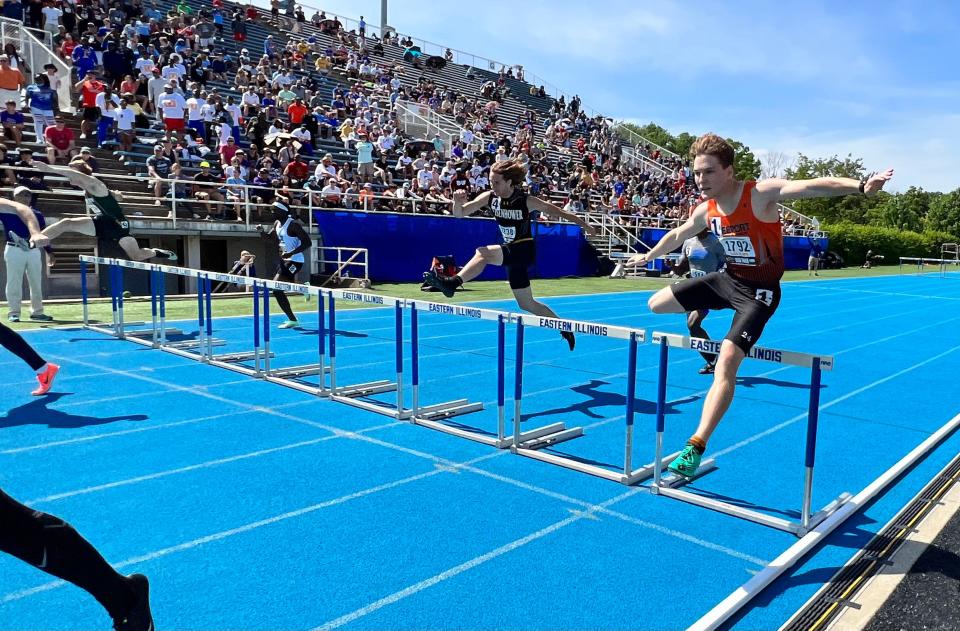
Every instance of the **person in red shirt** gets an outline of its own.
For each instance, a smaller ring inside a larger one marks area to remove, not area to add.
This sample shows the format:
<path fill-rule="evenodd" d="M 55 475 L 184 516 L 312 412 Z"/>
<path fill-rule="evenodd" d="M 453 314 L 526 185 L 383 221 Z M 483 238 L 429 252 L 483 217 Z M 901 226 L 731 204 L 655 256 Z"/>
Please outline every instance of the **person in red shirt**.
<path fill-rule="evenodd" d="M 309 167 L 305 161 L 297 153 L 284 169 L 284 174 L 288 179 L 288 186 L 292 188 L 302 188 L 303 183 L 307 180 L 309 172 Z"/>
<path fill-rule="evenodd" d="M 239 149 L 236 145 L 235 141 L 233 137 L 228 137 L 226 143 L 219 148 L 219 152 L 221 157 L 221 165 L 228 165 L 231 163 L 232 159 Z"/>
<path fill-rule="evenodd" d="M 309 109 L 303 104 L 302 99 L 298 98 L 288 106 L 287 111 L 288 116 L 291 123 L 296 126 L 299 126 Z"/>
<path fill-rule="evenodd" d="M 661 289 L 649 298 L 648 306 L 653 313 L 683 313 L 708 309 L 731 309 L 735 311 L 731 327 L 721 345 L 715 368 L 713 383 L 704 401 L 700 423 L 680 454 L 667 468 L 687 479 L 695 474 L 709 439 L 732 402 L 739 366 L 758 339 L 780 302 L 780 280 L 784 271 L 782 226 L 777 204 L 784 200 L 859 194 L 875 195 L 894 174 L 891 168 L 863 180 L 829 177 L 802 180 L 768 179 L 757 182 L 737 180 L 734 168 L 735 150 L 726 140 L 709 132 L 692 144 L 690 154 L 694 157 L 693 172 L 702 199 L 685 223 L 669 232 L 648 252 L 635 255 L 626 262 L 628 266 L 642 265 L 674 250 L 687 239 L 709 228 L 718 236 L 726 255 L 726 266 L 722 270 L 691 278 Z"/>
<path fill-rule="evenodd" d="M 256 22 L 258 18 L 258 10 L 251 4 L 247 5 L 246 12 L 246 17 L 247 21 Z"/>
<path fill-rule="evenodd" d="M 65 35 L 59 51 L 60 57 L 66 60 L 71 60 L 73 52 L 77 45 L 77 43 L 70 33 Z"/>
<path fill-rule="evenodd" d="M 84 79 L 75 84 L 74 90 L 81 93 L 82 116 L 80 140 L 86 138 L 88 134 L 92 133 L 96 128 L 101 115 L 100 109 L 96 103 L 97 94 L 104 91 L 104 84 L 97 79 L 95 73 L 91 71 L 86 74 Z"/>
<path fill-rule="evenodd" d="M 61 119 L 56 121 L 53 126 L 48 126 L 44 132 L 44 139 L 47 146 L 46 151 L 49 164 L 56 164 L 58 158 L 62 159 L 64 164 L 68 164 L 71 160 L 78 152 L 75 143 L 75 137 L 73 131 L 65 126 L 65 122 Z"/>

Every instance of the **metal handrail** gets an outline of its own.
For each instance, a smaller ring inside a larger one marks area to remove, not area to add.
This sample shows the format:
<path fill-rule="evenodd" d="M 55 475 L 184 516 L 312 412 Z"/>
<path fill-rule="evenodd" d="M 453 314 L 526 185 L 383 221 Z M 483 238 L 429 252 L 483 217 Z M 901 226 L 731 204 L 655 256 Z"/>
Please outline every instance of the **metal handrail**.
<path fill-rule="evenodd" d="M 454 142 L 459 140 L 461 126 L 454 121 L 433 110 L 427 105 L 406 100 L 398 99 L 395 104 L 394 111 L 399 121 L 403 124 L 409 124 L 410 119 L 423 121 L 423 125 L 427 127 L 428 136 L 434 128 L 442 135 L 447 135 L 444 139 L 447 147 L 452 150 Z M 476 146 L 481 147 L 485 145 L 482 134 L 474 132 Z"/>
<path fill-rule="evenodd" d="M 53 46 L 52 35 L 48 32 L 25 27 L 23 23 L 15 19 L 0 17 L 0 44 L 5 45 L 9 42 L 14 42 L 26 64 L 30 68 L 30 72 L 23 72 L 27 84 L 33 83 L 30 74 L 39 74 L 45 64 L 52 63 L 57 67 L 60 81 L 60 85 L 57 91 L 59 110 L 70 114 L 75 111 L 71 91 L 72 83 L 71 68 L 52 50 Z"/>

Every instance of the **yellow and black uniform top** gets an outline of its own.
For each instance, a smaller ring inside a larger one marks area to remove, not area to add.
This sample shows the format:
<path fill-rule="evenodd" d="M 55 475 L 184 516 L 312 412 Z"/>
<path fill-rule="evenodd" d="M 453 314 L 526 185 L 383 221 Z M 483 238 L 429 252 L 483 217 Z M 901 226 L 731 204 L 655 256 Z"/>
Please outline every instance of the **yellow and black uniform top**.
<path fill-rule="evenodd" d="M 528 194 L 517 188 L 509 198 L 502 198 L 492 194 L 489 201 L 489 206 L 499 227 L 504 244 L 533 240 L 532 223 L 533 218 L 527 204 Z"/>

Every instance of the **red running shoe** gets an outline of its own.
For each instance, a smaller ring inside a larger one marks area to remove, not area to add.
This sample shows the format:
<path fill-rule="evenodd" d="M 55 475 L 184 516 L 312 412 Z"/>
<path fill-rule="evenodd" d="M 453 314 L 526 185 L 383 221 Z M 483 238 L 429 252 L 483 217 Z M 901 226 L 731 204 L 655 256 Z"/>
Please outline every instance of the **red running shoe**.
<path fill-rule="evenodd" d="M 35 396 L 40 396 L 46 394 L 52 386 L 54 380 L 60 369 L 59 365 L 51 363 L 48 363 L 45 371 L 37 376 L 39 383 L 39 387 L 30 393 Z"/>

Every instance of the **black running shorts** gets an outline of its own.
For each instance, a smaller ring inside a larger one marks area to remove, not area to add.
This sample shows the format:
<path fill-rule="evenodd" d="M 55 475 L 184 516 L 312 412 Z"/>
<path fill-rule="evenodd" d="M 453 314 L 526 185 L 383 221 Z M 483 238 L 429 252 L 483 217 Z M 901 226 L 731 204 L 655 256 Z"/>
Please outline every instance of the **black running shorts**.
<path fill-rule="evenodd" d="M 90 107 L 83 107 L 82 117 L 84 121 L 97 122 L 101 117 L 101 112 L 100 108 L 96 106 Z"/>
<path fill-rule="evenodd" d="M 724 271 L 718 271 L 699 277 L 687 279 L 671 286 L 671 291 L 676 299 L 687 312 L 706 309 L 733 309 L 736 313 L 730 329 L 725 337 L 747 354 L 758 340 L 767 322 L 776 310 L 780 302 L 781 294 L 779 284 L 771 286 L 755 286 L 733 277 Z"/>
<path fill-rule="evenodd" d="M 97 238 L 106 241 L 118 242 L 121 239 L 130 235 L 129 230 L 129 224 L 126 220 L 120 221 L 110 216 L 103 214 L 97 214 L 92 218 L 95 228 Z"/>
<path fill-rule="evenodd" d="M 283 261 L 282 259 L 278 265 L 275 273 L 279 276 L 279 279 L 285 282 L 296 282 L 297 273 L 302 269 L 304 262 L 288 261 Z"/>
<path fill-rule="evenodd" d="M 524 240 L 502 245 L 503 259 L 503 265 L 507 272 L 508 281 L 511 289 L 522 289 L 530 286 L 529 268 L 535 263 L 536 253 L 534 239 L 526 239 Z"/>

